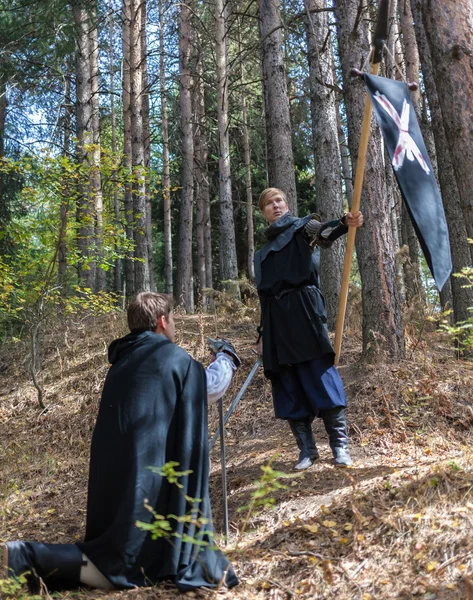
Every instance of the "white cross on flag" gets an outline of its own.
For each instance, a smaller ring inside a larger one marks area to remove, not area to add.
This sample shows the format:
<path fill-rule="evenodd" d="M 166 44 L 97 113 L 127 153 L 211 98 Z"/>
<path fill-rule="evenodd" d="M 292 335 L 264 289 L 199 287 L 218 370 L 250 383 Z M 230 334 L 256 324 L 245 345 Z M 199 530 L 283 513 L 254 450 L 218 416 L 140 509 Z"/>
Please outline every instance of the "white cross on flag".
<path fill-rule="evenodd" d="M 402 195 L 428 265 L 438 288 L 441 289 L 450 275 L 452 269 L 448 231 L 442 201 L 438 187 L 409 95 L 407 84 L 386 78 L 365 74 L 364 79 L 373 105 L 373 109 L 381 130 Z"/>
<path fill-rule="evenodd" d="M 404 99 L 401 117 L 383 93 L 381 95 L 378 90 L 373 97 L 382 107 L 392 119 L 395 123 L 399 131 L 399 136 L 392 160 L 393 169 L 397 170 L 401 168 L 404 162 L 405 157 L 411 161 L 417 160 L 426 173 L 430 175 L 430 169 L 421 152 L 409 133 L 409 126 L 410 104 Z"/>

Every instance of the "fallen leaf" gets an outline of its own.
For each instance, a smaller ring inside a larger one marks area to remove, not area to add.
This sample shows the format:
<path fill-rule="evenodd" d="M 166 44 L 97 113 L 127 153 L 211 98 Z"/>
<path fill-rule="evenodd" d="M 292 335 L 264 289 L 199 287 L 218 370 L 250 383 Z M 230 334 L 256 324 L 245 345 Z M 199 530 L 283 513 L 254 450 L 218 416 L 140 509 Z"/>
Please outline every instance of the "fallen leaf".
<path fill-rule="evenodd" d="M 322 522 L 322 525 L 328 528 L 332 528 L 336 526 L 338 524 L 334 521 L 328 520 L 326 520 Z"/>

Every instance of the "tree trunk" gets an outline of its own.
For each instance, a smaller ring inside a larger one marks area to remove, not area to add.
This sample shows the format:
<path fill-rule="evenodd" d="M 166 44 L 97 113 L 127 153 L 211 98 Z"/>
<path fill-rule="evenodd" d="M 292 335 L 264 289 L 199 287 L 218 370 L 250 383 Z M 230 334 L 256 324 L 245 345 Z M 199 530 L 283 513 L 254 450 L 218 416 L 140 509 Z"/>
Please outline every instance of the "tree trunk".
<path fill-rule="evenodd" d="M 124 137 L 123 164 L 126 178 L 124 188 L 124 204 L 126 224 L 126 235 L 129 246 L 134 246 L 134 218 L 132 184 L 132 145 L 131 122 L 131 8 L 131 0 L 123 0 L 122 11 L 122 31 L 123 65 L 122 102 L 123 109 Z M 134 254 L 134 250 L 128 250 L 125 262 L 125 280 L 126 298 L 129 299 L 135 294 L 135 263 L 133 259 Z"/>
<path fill-rule="evenodd" d="M 463 267 L 472 267 L 472 262 L 470 249 L 467 239 L 467 228 L 459 199 L 460 197 L 451 154 L 448 145 L 444 121 L 436 85 L 434 79 L 432 61 L 422 13 L 422 3 L 418 0 L 411 0 L 411 6 L 414 18 L 416 37 L 419 50 L 425 88 L 429 104 L 438 168 L 438 176 L 450 238 L 453 272 L 460 272 Z M 471 317 L 471 312 L 467 309 L 473 305 L 473 289 L 464 287 L 464 282 L 459 278 L 451 277 L 451 282 L 454 317 L 455 321 L 463 321 Z"/>
<path fill-rule="evenodd" d="M 60 208 L 60 229 L 58 245 L 58 284 L 61 288 L 61 295 L 65 296 L 65 278 L 67 267 L 67 251 L 66 240 L 69 206 L 70 189 L 67 175 L 65 173 L 63 188 L 64 190 Z M 67 159 L 70 155 L 71 127 L 71 77 L 70 73 L 66 73 L 64 77 L 64 123 L 63 154 Z"/>
<path fill-rule="evenodd" d="M 195 107 L 195 120 L 196 124 L 194 138 L 194 154 L 196 210 L 196 237 L 198 289 L 198 301 L 205 312 L 207 305 L 207 300 L 205 290 L 206 286 L 204 228 L 205 214 L 205 201 L 203 193 L 203 189 L 206 185 L 204 181 L 206 175 L 204 172 L 204 164 L 202 163 L 203 153 L 202 143 L 205 143 L 205 103 L 204 99 L 203 74 L 201 42 L 199 35 L 199 42 L 198 55 L 196 58 L 196 77 L 194 89 Z"/>
<path fill-rule="evenodd" d="M 228 98 L 227 59 L 226 24 L 226 8 L 224 0 L 215 0 L 215 20 L 216 24 L 215 39 L 217 94 L 217 107 L 219 150 L 219 181 L 220 215 L 219 274 L 221 281 L 237 280 L 238 274 L 232 195 L 230 165 L 230 154 Z M 227 284 L 226 288 L 239 296 L 239 289 L 237 284 Z"/>
<path fill-rule="evenodd" d="M 287 196 L 289 208 L 293 215 L 297 215 L 297 197 L 295 173 L 293 155 L 290 117 L 282 40 L 282 27 L 279 0 L 260 0 L 260 29 L 262 60 L 263 90 L 265 113 L 267 160 L 269 185 L 283 190 Z"/>
<path fill-rule="evenodd" d="M 335 92 L 328 86 L 334 86 L 332 66 L 333 58 L 327 12 L 314 12 L 325 7 L 325 0 L 306 0 L 306 20 L 309 72 L 311 117 L 317 211 L 323 222 L 343 215 L 342 179 L 340 169 L 341 161 L 338 138 L 337 107 L 335 100 Z M 333 244 L 332 248 L 321 252 L 321 287 L 326 301 L 327 311 L 327 325 L 330 330 L 335 330 L 340 293 L 344 254 L 344 244 L 342 238 Z"/>
<path fill-rule="evenodd" d="M 471 100 L 473 96 L 473 70 L 472 66 L 473 46 L 473 6 L 471 0 L 456 0 L 450 3 L 443 0 L 422 0 L 422 18 L 431 53 L 433 74 L 444 124 L 445 134 L 450 152 L 465 223 L 469 237 L 473 237 L 473 105 Z"/>
<path fill-rule="evenodd" d="M 190 62 L 191 40 L 191 10 L 188 4 L 181 4 L 179 23 L 179 96 L 181 131 L 182 165 L 181 180 L 182 184 L 179 231 L 179 259 L 177 273 L 177 302 L 185 308 L 186 312 L 190 313 L 194 311 L 193 286 L 192 275 L 193 271 L 192 260 L 193 199 L 193 138 L 192 115 Z"/>
<path fill-rule="evenodd" d="M 404 205 L 402 205 L 402 235 L 403 243 L 409 248 L 409 260 L 404 261 L 404 270 L 406 299 L 408 306 L 417 298 L 424 307 L 426 302 L 425 291 L 423 285 L 420 258 L 420 246 L 412 222 Z M 411 10 L 409 0 L 399 0 L 398 7 L 398 12 L 400 19 L 400 27 L 402 35 L 402 46 L 405 65 L 405 74 L 409 82 L 419 82 L 419 58 Z M 411 100 L 415 110 L 419 123 L 421 123 L 422 116 L 420 87 L 416 90 L 410 91 Z"/>
<path fill-rule="evenodd" d="M 109 68 L 110 90 L 111 129 L 111 137 L 113 160 L 114 164 L 118 157 L 116 128 L 115 95 L 114 76 L 115 72 L 114 65 L 114 49 L 113 45 L 114 33 L 114 26 L 112 0 L 110 0 L 109 25 Z M 118 174 L 115 168 L 112 173 L 113 189 L 114 222 L 117 232 L 121 229 L 120 217 L 120 204 L 118 190 Z M 122 277 L 121 270 L 122 266 L 120 257 L 116 257 L 114 267 L 114 277 L 113 290 L 117 293 L 122 292 Z M 115 251 L 118 255 L 119 248 L 115 244 Z"/>
<path fill-rule="evenodd" d="M 148 246 L 146 222 L 146 177 L 144 131 L 143 116 L 143 67 L 145 60 L 141 52 L 141 36 L 142 18 L 141 14 L 144 7 L 141 0 L 131 0 L 130 54 L 130 72 L 131 88 L 130 92 L 131 114 L 133 193 L 134 236 L 135 248 L 135 292 L 150 291 L 150 282 L 148 256 Z"/>
<path fill-rule="evenodd" d="M 200 93 L 204 103 L 203 106 L 201 133 L 200 140 L 200 160 L 203 177 L 200 185 L 201 189 L 200 193 L 203 201 L 203 226 L 204 244 L 205 274 L 206 280 L 205 287 L 212 290 L 214 286 L 213 271 L 212 234 L 210 204 L 210 190 L 208 160 L 209 149 L 205 105 L 205 91 L 203 79 L 198 80 L 201 86 Z M 207 309 L 213 307 L 213 300 L 210 296 L 207 300 Z"/>
<path fill-rule="evenodd" d="M 93 169 L 93 155 L 91 150 L 93 142 L 92 105 L 91 58 L 90 38 L 89 33 L 91 25 L 87 10 L 77 5 L 73 5 L 73 12 L 76 29 L 76 131 L 78 142 L 79 161 L 83 167 L 83 172 L 80 177 L 79 190 L 79 197 L 77 205 L 78 234 L 77 243 L 79 251 L 79 276 L 82 284 L 91 290 L 95 290 L 95 263 L 94 256 L 95 234 L 94 230 L 95 214 L 95 203 L 92 177 Z"/>
<path fill-rule="evenodd" d="M 152 210 L 150 188 L 150 168 L 151 150 L 150 113 L 150 109 L 147 61 L 147 36 L 146 32 L 147 16 L 147 4 L 146 0 L 142 0 L 141 11 L 141 34 L 140 38 L 141 48 L 141 55 L 143 110 L 143 134 L 144 154 L 145 176 L 145 193 L 146 215 L 146 235 L 149 277 L 149 287 L 151 291 L 156 291 L 152 237 Z"/>
<path fill-rule="evenodd" d="M 171 185 L 169 159 L 169 142 L 166 89 L 165 74 L 165 57 L 164 34 L 163 0 L 159 0 L 159 32 L 160 54 L 160 88 L 161 110 L 161 121 L 163 152 L 163 174 L 162 178 L 163 196 L 164 245 L 164 267 L 165 289 L 167 294 L 173 294 L 173 266 L 172 245 L 171 222 L 171 195 L 170 191 Z"/>
<path fill-rule="evenodd" d="M 5 129 L 7 113 L 7 88 L 4 74 L 0 74 L 0 162 L 5 156 Z M 5 209 L 4 194 L 4 174 L 0 172 L 0 219 L 4 214 Z"/>
<path fill-rule="evenodd" d="M 95 287 L 95 291 L 102 291 L 106 289 L 106 274 L 104 269 L 100 266 L 103 261 L 103 198 L 100 165 L 101 161 L 100 130 L 99 82 L 99 48 L 96 5 L 93 2 L 91 12 L 91 26 L 89 32 L 90 66 L 91 72 L 90 77 L 91 81 L 92 123 L 92 136 L 93 140 L 92 159 L 92 171 L 91 178 L 95 203 L 95 244 L 97 260 Z"/>
<path fill-rule="evenodd" d="M 421 98 L 421 104 L 422 108 L 420 125 L 427 152 L 432 164 L 433 169 L 436 180 L 439 181 L 439 173 L 435 143 L 429 111 L 427 108 L 427 99 L 425 91 Z M 451 280 L 452 276 L 446 282 L 443 288 L 439 292 L 440 307 L 444 311 L 449 310 L 448 321 L 450 325 L 454 325 L 455 319 L 453 308 L 453 297 Z M 469 250 L 465 239 L 466 254 L 469 258 Z M 461 209 L 458 210 L 459 217 L 462 221 Z M 462 222 L 464 234 L 466 237 L 466 228 Z M 447 217 L 447 225 L 450 231 L 451 229 L 448 223 Z M 452 251 L 452 267 L 454 263 Z M 445 210 L 445 201 L 443 203 Z M 454 178 L 453 172 L 452 177 Z"/>
<path fill-rule="evenodd" d="M 352 173 L 351 162 L 347 143 L 344 130 L 342 124 L 340 114 L 340 102 L 338 98 L 336 99 L 337 105 L 337 127 L 339 147 L 341 163 L 346 200 L 348 207 L 351 207 L 353 200 L 353 190 Z"/>
<path fill-rule="evenodd" d="M 365 218 L 365 226 L 358 231 L 356 238 L 356 249 L 362 285 L 363 325 L 363 359 L 371 361 L 388 358 L 394 360 L 404 357 L 404 345 L 399 295 L 396 278 L 394 248 L 385 181 L 379 129 L 373 126 L 367 156 L 363 190 L 361 198 L 361 209 Z M 349 0 L 336 0 L 337 30 L 344 87 L 344 95 L 347 117 L 350 154 L 355 165 L 358 155 L 365 101 L 365 95 L 361 82 L 351 80 L 348 73 L 352 67 L 362 67 L 370 50 L 370 43 L 366 24 L 369 17 L 362 3 L 354 3 Z"/>
<path fill-rule="evenodd" d="M 238 44 L 240 59 L 240 73 L 241 95 L 242 117 L 243 143 L 243 150 L 245 169 L 246 195 L 247 235 L 247 260 L 248 278 L 251 282 L 255 279 L 254 264 L 255 245 L 254 240 L 253 203 L 252 183 L 251 178 L 251 156 L 249 136 L 246 95 L 245 72 L 242 56 L 242 48 L 240 35 L 239 31 Z"/>

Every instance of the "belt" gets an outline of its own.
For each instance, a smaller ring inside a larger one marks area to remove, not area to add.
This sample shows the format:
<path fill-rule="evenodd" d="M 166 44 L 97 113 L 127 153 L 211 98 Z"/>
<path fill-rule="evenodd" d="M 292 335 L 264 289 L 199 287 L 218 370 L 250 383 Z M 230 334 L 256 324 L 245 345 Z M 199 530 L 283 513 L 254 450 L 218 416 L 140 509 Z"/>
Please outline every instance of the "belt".
<path fill-rule="evenodd" d="M 315 285 L 311 284 L 306 284 L 301 286 L 292 288 L 285 289 L 280 292 L 279 293 L 274 295 L 273 297 L 278 300 L 289 293 L 307 288 L 316 287 Z"/>

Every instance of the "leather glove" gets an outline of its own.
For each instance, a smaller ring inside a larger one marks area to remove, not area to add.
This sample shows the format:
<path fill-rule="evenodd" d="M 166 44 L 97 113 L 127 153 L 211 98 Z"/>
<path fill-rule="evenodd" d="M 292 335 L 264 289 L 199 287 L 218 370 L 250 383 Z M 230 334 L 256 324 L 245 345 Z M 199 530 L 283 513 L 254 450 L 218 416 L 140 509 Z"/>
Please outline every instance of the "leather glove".
<path fill-rule="evenodd" d="M 228 340 L 224 338 L 217 338 L 215 339 L 211 338 L 207 338 L 207 343 L 210 350 L 215 354 L 219 352 L 223 352 L 229 355 L 232 359 L 234 363 L 237 368 L 241 366 L 241 361 L 237 354 L 235 349 L 232 343 Z"/>

